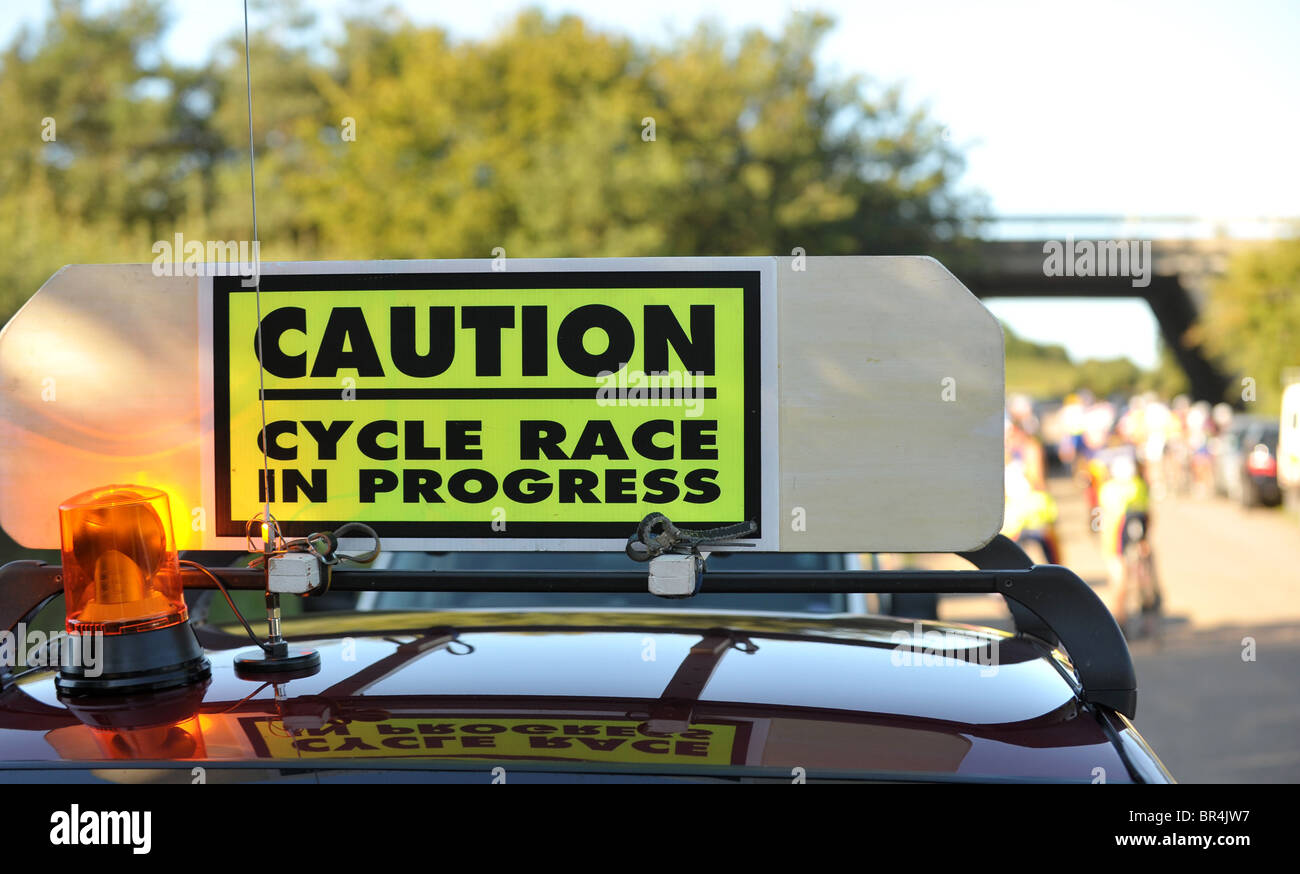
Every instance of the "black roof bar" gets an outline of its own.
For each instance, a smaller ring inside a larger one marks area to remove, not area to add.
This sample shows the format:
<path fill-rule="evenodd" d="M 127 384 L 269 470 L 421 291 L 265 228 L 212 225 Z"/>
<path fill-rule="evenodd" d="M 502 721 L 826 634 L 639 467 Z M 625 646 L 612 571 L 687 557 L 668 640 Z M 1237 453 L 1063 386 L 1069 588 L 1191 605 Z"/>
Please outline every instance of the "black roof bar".
<path fill-rule="evenodd" d="M 1091 588 L 1068 568 L 1052 565 L 1034 565 L 1017 545 L 1000 534 L 981 549 L 960 555 L 978 567 L 970 571 L 706 571 L 702 578 L 701 593 L 999 593 L 1007 599 L 1019 632 L 1065 648 L 1079 676 L 1085 701 L 1107 707 L 1132 718 L 1136 708 L 1136 679 L 1130 651 L 1113 616 Z M 404 571 L 360 569 L 334 570 L 330 591 L 621 593 L 645 589 L 645 569 L 622 571 Z M 0 568 L 0 629 L 13 628 L 62 591 L 61 569 L 38 561 L 14 561 Z M 256 568 L 210 568 L 229 589 L 263 591 L 266 573 Z M 182 568 L 184 587 L 196 589 L 215 589 L 214 583 L 199 571 Z"/>

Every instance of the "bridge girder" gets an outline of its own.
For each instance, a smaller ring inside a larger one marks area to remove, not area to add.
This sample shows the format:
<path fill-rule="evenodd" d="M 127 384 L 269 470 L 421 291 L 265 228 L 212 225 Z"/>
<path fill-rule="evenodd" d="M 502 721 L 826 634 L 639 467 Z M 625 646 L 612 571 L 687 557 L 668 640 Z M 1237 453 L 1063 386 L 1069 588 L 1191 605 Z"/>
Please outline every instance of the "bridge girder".
<path fill-rule="evenodd" d="M 1163 339 L 1188 377 L 1192 397 L 1217 402 L 1225 399 L 1232 380 L 1188 336 L 1204 304 L 1205 290 L 1212 277 L 1222 271 L 1233 251 L 1259 244 L 1255 241 L 1191 240 L 1187 241 L 1151 241 L 1150 282 L 1144 287 L 1135 286 L 1133 276 L 1049 276 L 1044 273 L 1046 241 L 989 241 L 979 244 L 968 269 L 960 269 L 959 278 L 978 297 L 1097 298 L 1140 298 L 1146 301 L 1158 323 Z"/>

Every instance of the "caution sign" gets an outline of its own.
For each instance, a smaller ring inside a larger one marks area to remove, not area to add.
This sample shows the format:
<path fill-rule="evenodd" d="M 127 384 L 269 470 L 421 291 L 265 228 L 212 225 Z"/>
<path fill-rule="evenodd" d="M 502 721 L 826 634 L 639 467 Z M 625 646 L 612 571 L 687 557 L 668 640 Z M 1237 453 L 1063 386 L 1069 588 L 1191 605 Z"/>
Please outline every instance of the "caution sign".
<path fill-rule="evenodd" d="M 213 476 L 219 536 L 239 537 L 267 498 L 286 535 L 299 536 L 359 519 L 408 548 L 525 539 L 562 548 L 627 537 L 647 512 L 663 512 L 680 526 L 708 527 L 752 520 L 762 527 L 763 451 L 761 270 L 272 274 L 261 277 L 260 297 L 237 277 L 212 278 Z"/>
<path fill-rule="evenodd" d="M 637 721 L 552 717 L 496 718 L 451 718 L 430 716 L 394 718 L 376 722 L 336 719 L 318 729 L 287 731 L 280 720 L 268 717 L 241 717 L 241 723 L 258 756 L 280 759 L 318 759 L 369 757 L 388 758 L 413 756 L 453 758 L 544 759 L 593 762 L 725 765 L 744 763 L 749 729 L 748 724 L 715 722 L 688 725 L 688 729 L 670 734 L 648 731 Z"/>
<path fill-rule="evenodd" d="M 259 370 L 255 346 L 259 319 L 253 288 L 219 274 L 230 265 L 206 264 L 201 276 L 156 276 L 150 265 L 69 265 L 51 277 L 0 333 L 0 527 L 27 549 L 58 549 L 59 520 L 48 511 L 71 495 L 112 482 L 154 486 L 169 493 L 180 549 L 242 550 L 244 525 L 261 507 L 260 381 L 265 381 L 272 510 L 294 537 L 353 519 L 371 522 L 383 532 L 383 550 L 617 550 L 644 514 L 658 510 L 685 526 L 755 520 L 762 534 L 735 548 L 800 552 L 968 552 L 987 543 L 1003 527 L 1004 338 L 999 324 L 961 282 L 934 259 L 918 256 L 806 256 L 790 257 L 282 262 L 261 265 L 267 367 Z"/>

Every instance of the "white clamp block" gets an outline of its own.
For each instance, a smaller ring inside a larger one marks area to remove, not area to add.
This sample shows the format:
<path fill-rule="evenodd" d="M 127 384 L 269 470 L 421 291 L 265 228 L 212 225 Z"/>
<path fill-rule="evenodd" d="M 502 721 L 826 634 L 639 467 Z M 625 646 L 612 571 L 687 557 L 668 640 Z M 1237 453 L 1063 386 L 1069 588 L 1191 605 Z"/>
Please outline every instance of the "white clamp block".
<path fill-rule="evenodd" d="M 267 590 L 273 593 L 302 595 L 310 593 L 322 585 L 321 574 L 321 564 L 316 556 L 306 553 L 290 553 L 285 555 L 270 557 L 268 564 L 268 577 Z"/>
<path fill-rule="evenodd" d="M 649 560 L 649 593 L 660 596 L 679 598 L 692 596 L 696 593 L 698 575 L 702 572 L 704 559 L 708 558 L 708 553 L 701 553 L 698 559 L 695 555 L 663 554 Z"/>

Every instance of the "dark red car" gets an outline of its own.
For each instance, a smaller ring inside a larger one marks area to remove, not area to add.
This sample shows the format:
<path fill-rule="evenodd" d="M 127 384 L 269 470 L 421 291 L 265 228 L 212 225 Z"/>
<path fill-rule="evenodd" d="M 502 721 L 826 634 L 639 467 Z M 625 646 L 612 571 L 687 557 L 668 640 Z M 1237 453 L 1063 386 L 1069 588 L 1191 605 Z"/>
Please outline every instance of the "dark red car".
<path fill-rule="evenodd" d="M 1113 621 L 1087 586 L 1063 568 L 1032 567 L 1019 551 L 1000 537 L 970 560 L 988 569 L 964 572 L 793 570 L 708 572 L 702 589 L 733 600 L 737 609 L 691 609 L 689 599 L 646 609 L 523 606 L 497 609 L 309 612 L 283 623 L 287 640 L 320 653 L 320 668 L 305 675 L 241 676 L 233 656 L 249 644 L 241 629 L 194 622 L 211 676 L 144 694 L 70 697 L 56 689 L 54 668 L 7 677 L 0 699 L 0 780 L 161 781 L 795 781 L 838 780 L 1168 782 L 1172 779 L 1129 721 L 1137 698 L 1128 651 Z M 827 592 L 868 591 L 1002 591 L 1013 605 L 1018 633 L 865 614 L 791 611 L 791 592 L 822 605 Z M 471 576 L 410 571 L 338 571 L 331 596 L 382 589 L 464 591 Z M 0 570 L 0 595 L 9 624 L 58 592 L 58 569 L 20 561 Z M 607 592 L 635 577 L 636 571 L 534 574 L 483 573 L 515 591 Z M 231 589 L 261 586 L 254 572 L 213 568 Z M 186 587 L 211 586 L 203 574 L 186 572 Z"/>

